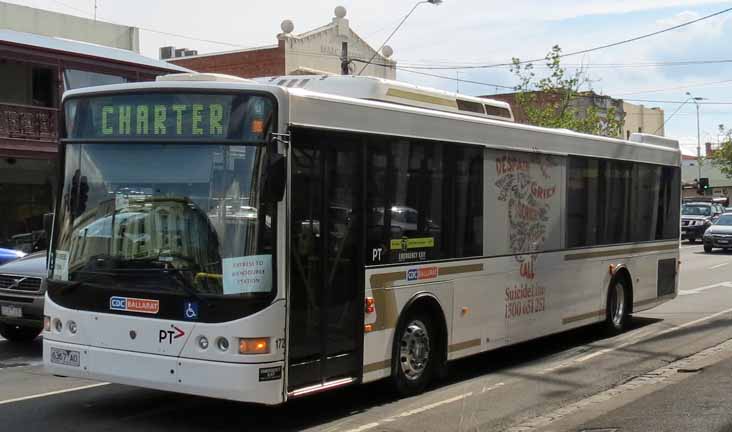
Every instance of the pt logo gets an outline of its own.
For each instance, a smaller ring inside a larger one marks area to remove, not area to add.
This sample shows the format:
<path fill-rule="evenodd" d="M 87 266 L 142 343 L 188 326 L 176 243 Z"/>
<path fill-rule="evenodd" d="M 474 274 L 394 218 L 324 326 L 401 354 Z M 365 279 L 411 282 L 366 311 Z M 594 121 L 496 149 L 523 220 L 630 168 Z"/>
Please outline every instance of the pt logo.
<path fill-rule="evenodd" d="M 184 331 L 176 326 L 171 324 L 171 330 L 159 330 L 159 343 L 163 344 L 167 341 L 168 344 L 172 344 L 174 340 L 179 338 L 185 335 Z"/>

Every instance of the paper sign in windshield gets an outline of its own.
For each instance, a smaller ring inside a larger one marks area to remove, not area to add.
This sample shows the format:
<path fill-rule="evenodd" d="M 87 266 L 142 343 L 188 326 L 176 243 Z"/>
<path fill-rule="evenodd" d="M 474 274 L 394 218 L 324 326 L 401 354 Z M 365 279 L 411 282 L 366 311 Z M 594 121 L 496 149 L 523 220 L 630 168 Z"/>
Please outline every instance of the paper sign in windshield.
<path fill-rule="evenodd" d="M 250 293 L 270 292 L 272 285 L 272 270 L 271 255 L 255 255 L 242 257 L 228 258 L 223 258 L 223 287 L 224 295 L 232 295 Z"/>
<path fill-rule="evenodd" d="M 67 281 L 68 279 L 68 264 L 69 252 L 65 251 L 57 250 L 55 253 L 54 267 L 53 272 L 53 279 Z"/>

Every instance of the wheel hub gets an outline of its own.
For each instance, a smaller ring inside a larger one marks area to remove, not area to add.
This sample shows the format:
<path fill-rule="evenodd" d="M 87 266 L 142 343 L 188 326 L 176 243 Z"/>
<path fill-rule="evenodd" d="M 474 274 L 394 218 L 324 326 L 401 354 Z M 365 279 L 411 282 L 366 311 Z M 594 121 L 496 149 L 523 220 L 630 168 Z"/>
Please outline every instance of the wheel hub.
<path fill-rule="evenodd" d="M 401 369 L 407 379 L 412 380 L 416 380 L 420 378 L 426 369 L 429 362 L 430 350 L 430 340 L 426 325 L 422 322 L 418 320 L 413 320 L 406 327 L 400 342 L 400 361 Z"/>

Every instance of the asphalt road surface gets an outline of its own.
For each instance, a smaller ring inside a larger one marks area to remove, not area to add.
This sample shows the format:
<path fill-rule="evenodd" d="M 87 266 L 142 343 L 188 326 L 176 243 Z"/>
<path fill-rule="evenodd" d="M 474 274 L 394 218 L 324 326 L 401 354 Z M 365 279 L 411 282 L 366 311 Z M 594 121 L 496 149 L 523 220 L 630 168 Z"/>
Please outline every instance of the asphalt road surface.
<path fill-rule="evenodd" d="M 448 378 L 418 396 L 399 400 L 385 383 L 364 385 L 297 400 L 280 407 L 265 407 L 46 375 L 40 365 L 41 341 L 18 347 L 0 339 L 0 430 L 7 431 L 259 431 L 504 431 L 581 431 L 585 430 L 634 431 L 732 431 L 732 271 L 732 253 L 719 252 L 704 254 L 700 245 L 682 244 L 681 294 L 676 300 L 634 317 L 630 330 L 614 338 L 603 338 L 596 327 L 581 329 L 451 363 Z"/>

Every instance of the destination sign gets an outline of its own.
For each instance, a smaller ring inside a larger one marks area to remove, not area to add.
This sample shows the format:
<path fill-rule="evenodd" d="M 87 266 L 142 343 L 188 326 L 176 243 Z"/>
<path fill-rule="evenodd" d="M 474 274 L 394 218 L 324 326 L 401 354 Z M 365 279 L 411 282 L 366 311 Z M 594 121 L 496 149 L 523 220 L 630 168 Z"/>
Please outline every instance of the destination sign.
<path fill-rule="evenodd" d="M 156 94 L 129 94 L 71 99 L 66 104 L 68 138 L 118 138 L 141 139 L 169 139 L 173 138 L 202 140 L 209 139 L 264 140 L 271 126 L 273 110 L 273 100 L 262 96 L 244 95 L 158 93 Z"/>

